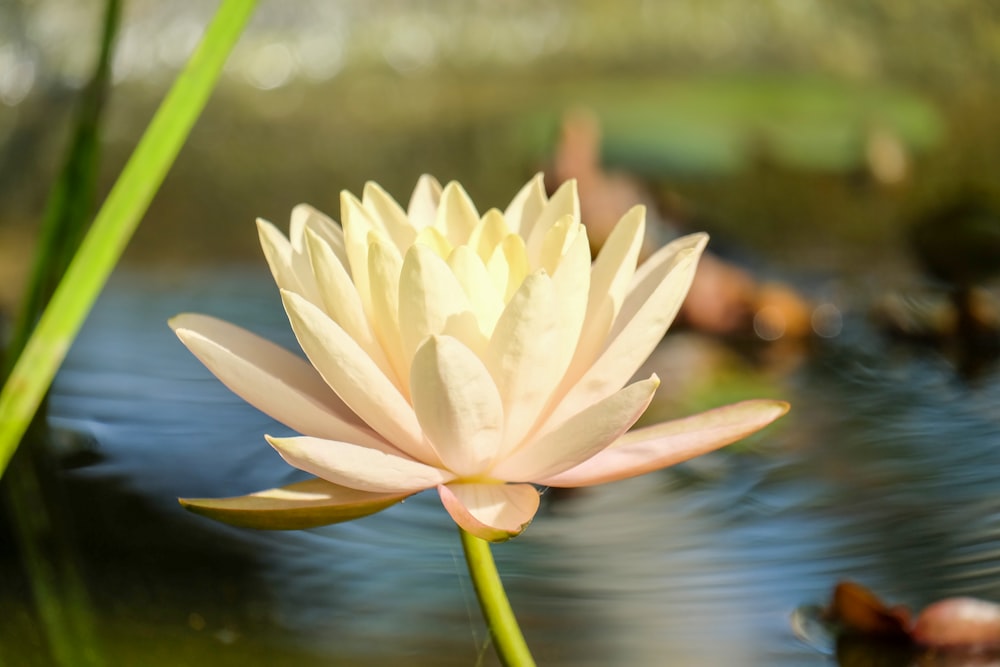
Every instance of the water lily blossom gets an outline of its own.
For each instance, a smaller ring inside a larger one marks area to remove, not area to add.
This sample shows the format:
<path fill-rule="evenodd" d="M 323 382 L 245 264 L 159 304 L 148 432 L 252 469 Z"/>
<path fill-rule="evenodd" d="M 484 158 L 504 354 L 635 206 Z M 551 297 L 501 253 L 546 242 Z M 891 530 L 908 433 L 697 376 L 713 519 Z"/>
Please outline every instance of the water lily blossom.
<path fill-rule="evenodd" d="M 238 327 L 204 315 L 182 314 L 170 321 L 179 338 L 232 392 L 301 435 L 266 439 L 289 464 L 315 476 L 312 480 L 236 498 L 183 500 L 188 509 L 231 523 L 262 528 L 301 528 L 343 521 L 374 513 L 421 491 L 435 487 L 445 508 L 460 527 L 483 540 L 500 541 L 520 533 L 537 513 L 540 487 L 578 487 L 615 481 L 675 464 L 747 436 L 785 413 L 786 403 L 769 400 L 746 401 L 678 420 L 629 430 L 649 405 L 660 379 L 631 379 L 667 331 L 685 296 L 708 238 L 700 233 L 675 240 L 637 267 L 644 231 L 644 210 L 638 206 L 622 217 L 593 263 L 573 181 L 547 198 L 540 175 L 524 186 L 503 212 L 494 209 L 481 214 L 457 182 L 443 187 L 427 175 L 420 179 L 405 210 L 373 182 L 366 185 L 361 200 L 345 192 L 341 198 L 341 225 L 303 204 L 293 210 L 288 238 L 266 220 L 257 222 L 261 242 L 296 338 L 309 361 Z"/>

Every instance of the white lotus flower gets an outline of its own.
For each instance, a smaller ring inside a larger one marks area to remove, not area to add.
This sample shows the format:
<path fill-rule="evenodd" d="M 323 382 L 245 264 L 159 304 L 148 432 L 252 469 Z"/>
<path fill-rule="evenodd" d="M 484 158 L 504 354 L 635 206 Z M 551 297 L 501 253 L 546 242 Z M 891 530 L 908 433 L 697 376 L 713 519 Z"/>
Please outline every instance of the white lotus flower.
<path fill-rule="evenodd" d="M 447 511 L 462 528 L 483 539 L 498 541 L 519 534 L 536 514 L 540 486 L 576 487 L 614 481 L 668 466 L 734 441 L 770 423 L 788 409 L 785 403 L 767 400 L 744 402 L 683 419 L 628 431 L 649 404 L 660 380 L 654 375 L 625 386 L 663 336 L 685 297 L 708 237 L 697 234 L 678 239 L 635 268 L 644 233 L 644 210 L 638 206 L 623 217 L 592 264 L 586 230 L 580 222 L 576 185 L 569 181 L 548 200 L 539 175 L 521 190 L 503 213 L 492 209 L 482 216 L 457 182 L 442 188 L 432 177 L 422 176 L 405 211 L 375 183 L 366 184 L 362 199 L 342 194 L 342 227 L 307 205 L 293 209 L 289 240 L 267 221 L 257 223 L 262 245 L 295 334 L 309 361 L 235 326 L 203 315 L 179 315 L 170 324 L 184 343 L 229 389 L 302 436 L 267 439 L 287 462 L 317 478 L 239 498 L 184 500 L 187 508 L 231 523 L 266 528 L 304 528 L 371 514 L 422 490 L 436 488 Z"/>

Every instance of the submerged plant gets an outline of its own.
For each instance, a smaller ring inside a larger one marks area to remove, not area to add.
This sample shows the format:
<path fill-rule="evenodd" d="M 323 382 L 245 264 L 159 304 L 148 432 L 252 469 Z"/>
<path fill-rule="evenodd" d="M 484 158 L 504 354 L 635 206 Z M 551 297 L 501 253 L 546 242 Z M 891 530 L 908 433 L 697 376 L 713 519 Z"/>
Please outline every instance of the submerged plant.
<path fill-rule="evenodd" d="M 289 239 L 265 220 L 257 223 L 262 245 L 295 335 L 309 361 L 233 325 L 204 315 L 180 314 L 170 323 L 184 344 L 237 395 L 302 435 L 267 440 L 289 464 L 316 476 L 310 480 L 237 498 L 181 500 L 188 509 L 229 523 L 260 528 L 304 528 L 348 520 L 374 513 L 425 489 L 436 488 L 446 510 L 462 530 L 470 568 L 503 657 L 502 622 L 487 609 L 488 599 L 503 592 L 485 585 L 474 564 L 483 558 L 484 541 L 502 541 L 518 534 L 532 521 L 539 504 L 539 487 L 579 487 L 615 481 L 668 466 L 732 442 L 767 425 L 788 410 L 783 401 L 749 400 L 682 419 L 628 431 L 648 406 L 660 381 L 655 375 L 626 385 L 666 332 L 686 294 L 708 236 L 696 233 L 670 243 L 636 268 L 646 220 L 641 206 L 623 216 L 593 263 L 574 182 L 565 183 L 549 200 L 539 175 L 520 190 L 503 213 L 494 209 L 481 215 L 457 182 L 443 187 L 427 175 L 419 180 L 406 211 L 373 182 L 366 185 L 361 201 L 346 192 L 342 197 L 342 226 L 306 205 L 293 209 Z"/>

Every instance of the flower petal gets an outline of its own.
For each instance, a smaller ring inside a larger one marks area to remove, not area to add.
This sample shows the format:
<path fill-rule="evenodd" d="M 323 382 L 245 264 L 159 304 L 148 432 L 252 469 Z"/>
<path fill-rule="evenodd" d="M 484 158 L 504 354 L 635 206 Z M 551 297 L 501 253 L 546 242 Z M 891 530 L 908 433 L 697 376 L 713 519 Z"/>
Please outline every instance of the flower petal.
<path fill-rule="evenodd" d="M 602 247 L 592 266 L 589 298 L 586 317 L 587 325 L 583 331 L 574 359 L 575 377 L 566 378 L 575 382 L 582 371 L 590 366 L 601 351 L 628 292 L 636 267 L 642 243 L 645 225 L 644 208 L 636 205 L 617 224 Z"/>
<path fill-rule="evenodd" d="M 549 419 L 551 424 L 556 424 L 585 407 L 617 391 L 639 368 L 663 337 L 677 313 L 690 285 L 697 267 L 697 261 L 708 239 L 705 234 L 694 234 L 674 241 L 647 261 L 655 265 L 629 292 L 611 329 L 607 343 L 597 358 L 565 394 Z"/>
<path fill-rule="evenodd" d="M 503 408 L 499 394 L 492 378 L 478 357 L 458 340 L 448 336 L 432 336 L 416 351 L 411 372 L 413 406 L 420 424 L 446 467 L 463 477 L 479 475 L 492 464 L 503 436 Z"/>
<path fill-rule="evenodd" d="M 317 307 L 295 294 L 285 291 L 282 296 L 289 320 L 300 344 L 313 365 L 326 382 L 365 423 L 410 456 L 433 465 L 439 463 L 437 456 L 425 440 L 412 408 L 407 400 L 357 343 Z"/>
<path fill-rule="evenodd" d="M 425 174 L 420 176 L 410 199 L 407 210 L 407 214 L 411 222 L 417 230 L 432 226 L 435 220 L 437 209 L 441 198 L 442 188 L 439 182 L 432 176 Z"/>
<path fill-rule="evenodd" d="M 575 487 L 595 485 L 628 478 L 677 464 L 736 441 L 766 426 L 787 412 L 790 406 L 785 402 L 772 400 L 750 400 L 718 408 L 688 417 L 630 431 L 606 449 L 575 467 L 558 474 L 535 481 L 540 484 L 557 487 Z"/>
<path fill-rule="evenodd" d="M 321 479 L 314 478 L 283 487 L 270 489 L 239 497 L 179 499 L 180 504 L 189 511 L 235 526 L 269 530 L 299 530 L 348 521 L 376 513 L 406 498 L 408 493 L 370 493 L 336 485 Z"/>
<path fill-rule="evenodd" d="M 391 376 L 393 371 L 370 325 L 359 295 L 346 270 L 346 265 L 337 260 L 335 254 L 326 241 L 308 228 L 305 234 L 306 246 L 322 301 L 321 305 L 328 316 L 359 344 L 386 375 Z"/>
<path fill-rule="evenodd" d="M 437 486 L 442 503 L 455 522 L 464 530 L 481 539 L 493 542 L 502 542 L 521 533 L 531 521 L 537 511 L 540 500 L 538 491 L 531 484 L 494 484 L 455 483 Z"/>
<path fill-rule="evenodd" d="M 553 430 L 527 443 L 504 460 L 498 463 L 490 473 L 495 478 L 512 482 L 536 482 L 540 479 L 550 477 L 584 462 L 613 443 L 634 424 L 648 406 L 660 382 L 655 374 L 648 379 L 634 383 L 575 415 Z"/>
<path fill-rule="evenodd" d="M 527 238 L 533 226 L 537 220 L 547 201 L 544 184 L 544 177 L 542 173 L 538 173 L 518 192 L 504 211 L 504 217 L 511 231 Z"/>
<path fill-rule="evenodd" d="M 501 456 L 507 453 L 506 449 L 516 447 L 535 424 L 550 394 L 560 379 L 562 369 L 551 362 L 560 358 L 552 349 L 567 343 L 558 339 L 559 309 L 551 279 L 542 272 L 527 277 L 500 317 L 483 356 L 487 367 L 496 384 L 503 402 L 505 425 L 505 451 L 500 452 Z"/>
<path fill-rule="evenodd" d="M 383 228 L 395 244 L 397 248 L 403 251 L 413 243 L 417 233 L 399 204 L 376 183 L 368 181 L 364 186 L 362 203 L 372 216 L 381 222 Z"/>
<path fill-rule="evenodd" d="M 479 330 L 479 324 L 464 290 L 446 262 L 431 249 L 419 244 L 411 247 L 404 258 L 398 281 L 399 289 L 398 322 L 405 323 L 400 332 L 404 361 L 411 364 L 415 351 L 431 335 L 445 334 L 455 336 L 472 349 L 478 350 L 482 348 L 485 339 Z"/>
<path fill-rule="evenodd" d="M 557 221 L 565 216 L 569 216 L 574 220 L 580 220 L 579 200 L 576 179 L 571 179 L 564 182 L 547 202 L 528 234 L 522 232 L 531 266 L 536 267 L 541 265 L 542 247 L 546 236 L 551 228 Z"/>
<path fill-rule="evenodd" d="M 308 258 L 294 248 L 288 238 L 273 224 L 263 219 L 257 219 L 257 225 L 260 242 L 266 259 L 274 279 L 279 288 L 297 292 L 316 304 L 319 298 L 310 270 Z"/>
<path fill-rule="evenodd" d="M 368 273 L 369 233 L 377 227 L 360 202 L 349 192 L 343 191 L 340 196 L 341 214 L 346 254 L 352 279 L 366 313 L 370 318 L 372 313 L 371 292 Z"/>
<path fill-rule="evenodd" d="M 473 202 L 469 196 L 458 182 L 452 181 L 447 184 L 442 193 L 436 216 L 435 227 L 439 229 L 453 246 L 466 243 L 472 231 L 479 222 L 480 217 Z"/>
<path fill-rule="evenodd" d="M 496 324 L 505 307 L 501 292 L 497 290 L 483 261 L 469 246 L 458 246 L 447 256 L 447 263 L 455 278 L 461 286 L 475 314 L 480 332 L 488 338 L 492 336 Z"/>
<path fill-rule="evenodd" d="M 400 330 L 399 311 L 399 290 L 402 259 L 396 247 L 386 239 L 378 238 L 373 233 L 373 239 L 369 246 L 368 274 L 370 285 L 371 320 L 373 331 L 393 369 L 397 387 L 405 393 L 408 387 L 408 358 L 404 353 Z"/>
<path fill-rule="evenodd" d="M 344 404 L 306 360 L 279 346 L 237 326 L 208 316 L 193 314 L 182 314 L 171 319 L 169 323 L 179 338 L 197 358 L 233 392 L 262 412 L 300 433 L 319 437 L 339 439 L 371 445 L 384 441 Z"/>
<path fill-rule="evenodd" d="M 347 269 L 348 265 L 343 231 L 339 224 L 326 215 L 309 205 L 305 204 L 299 204 L 293 208 L 291 216 L 291 224 L 290 229 L 299 229 L 302 237 L 298 239 L 291 239 L 293 247 L 299 242 L 298 250 L 303 252 L 305 237 L 310 233 L 317 236 L 327 243 L 339 261 Z"/>
<path fill-rule="evenodd" d="M 346 442 L 307 437 L 276 438 L 266 435 L 267 440 L 290 465 L 333 483 L 354 489 L 377 493 L 412 493 L 450 481 L 456 477 L 453 473 L 390 452 Z"/>
<path fill-rule="evenodd" d="M 473 250 L 483 262 L 487 261 L 506 236 L 512 233 L 501 213 L 495 209 L 490 209 L 476 225 L 469 236 L 467 246 Z"/>

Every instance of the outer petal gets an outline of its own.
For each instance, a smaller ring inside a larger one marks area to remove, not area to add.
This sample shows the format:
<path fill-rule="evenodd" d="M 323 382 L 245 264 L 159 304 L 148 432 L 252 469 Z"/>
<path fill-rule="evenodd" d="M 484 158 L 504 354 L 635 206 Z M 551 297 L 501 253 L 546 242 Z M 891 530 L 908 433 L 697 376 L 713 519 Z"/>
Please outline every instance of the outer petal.
<path fill-rule="evenodd" d="M 341 263 L 328 243 L 309 228 L 305 233 L 306 246 L 322 301 L 320 304 L 333 321 L 337 323 L 348 335 L 352 337 L 387 375 L 392 375 L 393 371 L 370 325 L 359 295 L 346 270 L 346 265 Z"/>
<path fill-rule="evenodd" d="M 490 474 L 497 479 L 514 482 L 537 481 L 571 468 L 585 461 L 610 445 L 631 427 L 647 408 L 659 383 L 659 379 L 654 375 L 648 379 L 634 383 L 572 417 L 557 428 L 537 439 L 527 443 L 504 460 L 497 464 Z"/>
<path fill-rule="evenodd" d="M 398 248 L 402 252 L 412 244 L 416 236 L 416 230 L 409 221 L 405 213 L 395 200 L 382 189 L 377 183 L 369 182 L 364 185 L 363 196 L 363 205 L 381 222 L 383 227 Z"/>
<path fill-rule="evenodd" d="M 538 508 L 540 500 L 538 491 L 531 484 L 496 484 L 455 483 L 438 486 L 439 495 L 446 510 L 460 527 L 480 539 L 496 542 L 504 541 L 521 533 L 532 520 Z"/>
<path fill-rule="evenodd" d="M 309 437 L 275 438 L 267 436 L 267 440 L 289 464 L 335 484 L 363 491 L 378 493 L 412 493 L 450 481 L 456 477 L 453 473 L 421 463 L 410 458 L 350 443 Z"/>
<path fill-rule="evenodd" d="M 291 242 L 272 223 L 258 218 L 257 223 L 259 237 L 264 254 L 274 279 L 279 288 L 296 292 L 317 304 L 319 297 L 312 275 L 308 258 L 294 248 Z"/>
<path fill-rule="evenodd" d="M 681 305 L 693 278 L 701 252 L 707 242 L 707 235 L 695 234 L 677 240 L 649 259 L 656 264 L 630 291 L 614 323 L 606 346 L 594 362 L 566 393 L 550 418 L 549 425 L 557 424 L 582 409 L 618 390 L 639 368 L 663 337 Z"/>
<path fill-rule="evenodd" d="M 433 465 L 440 462 L 432 448 L 426 443 L 412 408 L 406 399 L 357 343 L 319 309 L 294 293 L 281 292 L 294 333 L 306 354 L 326 382 L 359 417 L 387 440 L 409 455 Z"/>
<path fill-rule="evenodd" d="M 285 349 L 232 324 L 207 316 L 192 314 L 183 314 L 170 319 L 170 325 L 181 340 L 201 362 L 233 392 L 264 413 L 300 433 L 321 437 L 347 440 L 367 445 L 385 444 L 383 440 L 343 403 L 308 362 Z"/>
<path fill-rule="evenodd" d="M 417 351 L 414 357 L 411 375 L 413 406 L 423 431 L 431 441 L 441 459 L 448 468 L 463 477 L 480 475 L 491 465 L 498 451 L 503 434 L 503 408 L 500 396 L 490 374 L 476 355 L 456 339 L 446 336 L 431 336 Z"/>
<path fill-rule="evenodd" d="M 626 434 L 611 446 L 584 462 L 562 473 L 536 480 L 539 484 L 558 487 L 575 487 L 595 485 L 636 476 L 682 462 L 736 441 L 762 428 L 787 412 L 790 407 L 786 402 L 771 400 L 750 400 L 711 410 L 688 417 L 634 430 Z"/>
<path fill-rule="evenodd" d="M 291 228 L 301 227 L 302 238 L 299 239 L 300 246 L 297 250 L 304 251 L 300 245 L 304 243 L 306 233 L 312 233 L 325 241 L 343 266 L 348 267 L 343 231 L 339 224 L 321 212 L 306 204 L 299 204 L 294 207 L 291 216 Z M 294 246 L 295 240 L 291 240 Z"/>
<path fill-rule="evenodd" d="M 573 361 L 573 368 L 567 379 L 574 382 L 591 365 L 600 352 L 626 297 L 636 266 L 642 243 L 645 224 L 644 207 L 638 206 L 631 209 L 615 226 L 592 265 L 590 281 L 590 290 L 586 316 L 587 326 L 583 329 Z"/>
<path fill-rule="evenodd" d="M 274 530 L 290 530 L 305 529 L 352 520 L 378 512 L 406 498 L 410 494 L 370 493 L 336 485 L 321 479 L 311 479 L 283 487 L 266 490 L 243 496 L 226 498 L 179 499 L 180 505 L 193 512 L 226 523 L 241 527 Z"/>

